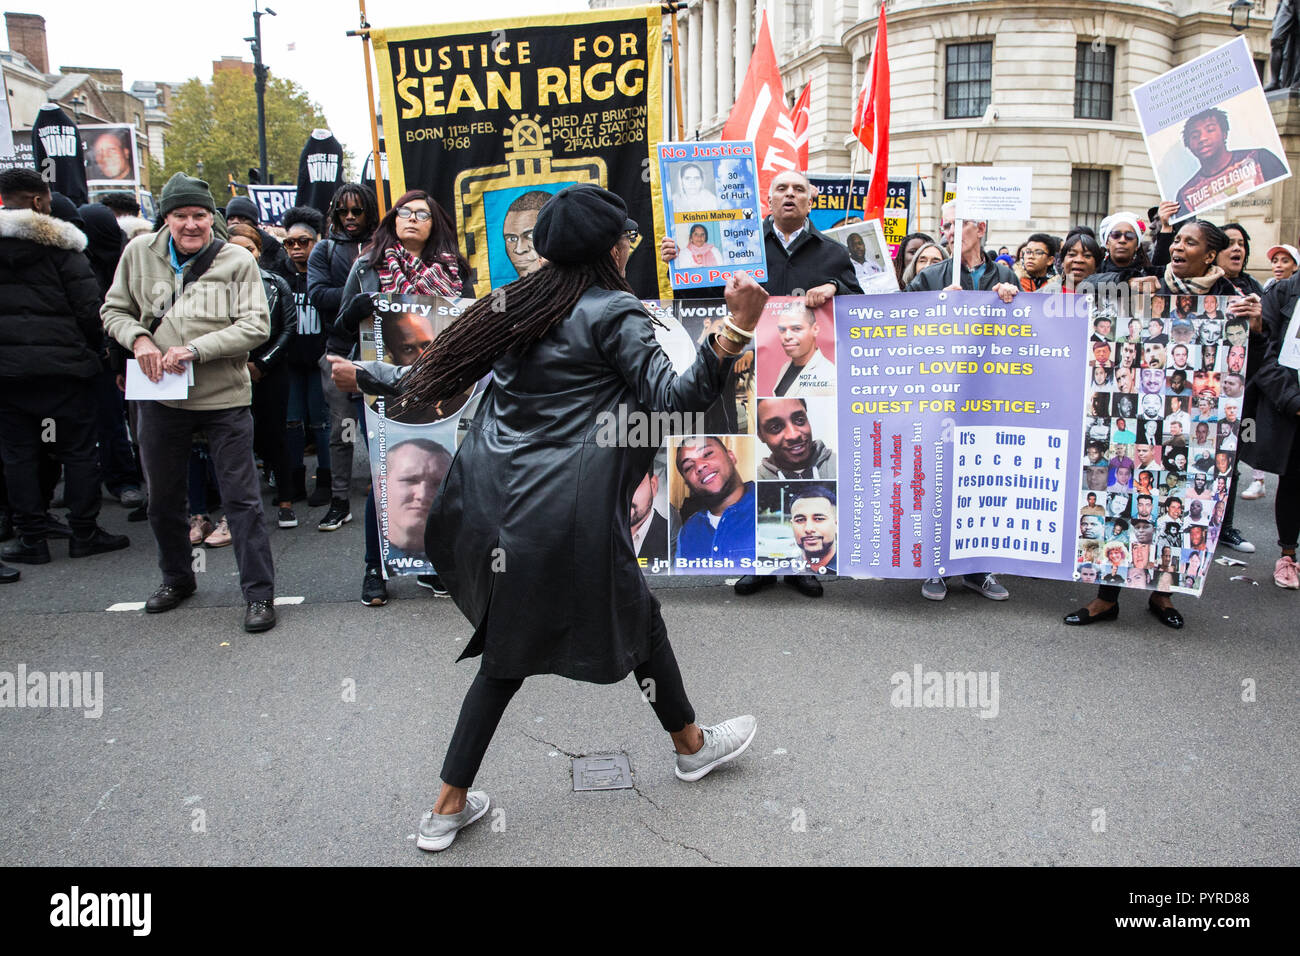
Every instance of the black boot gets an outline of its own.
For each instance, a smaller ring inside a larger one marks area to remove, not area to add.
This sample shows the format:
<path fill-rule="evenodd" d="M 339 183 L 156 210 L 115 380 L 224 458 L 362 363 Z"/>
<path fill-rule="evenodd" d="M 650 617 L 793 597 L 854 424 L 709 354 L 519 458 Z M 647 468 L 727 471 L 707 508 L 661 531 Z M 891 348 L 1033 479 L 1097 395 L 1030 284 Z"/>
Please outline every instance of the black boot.
<path fill-rule="evenodd" d="M 19 569 L 10 568 L 0 563 L 0 583 L 12 583 L 18 581 L 21 575 Z"/>
<path fill-rule="evenodd" d="M 14 535 L 14 531 L 11 514 L 6 511 L 0 511 L 0 542 L 9 541 Z"/>

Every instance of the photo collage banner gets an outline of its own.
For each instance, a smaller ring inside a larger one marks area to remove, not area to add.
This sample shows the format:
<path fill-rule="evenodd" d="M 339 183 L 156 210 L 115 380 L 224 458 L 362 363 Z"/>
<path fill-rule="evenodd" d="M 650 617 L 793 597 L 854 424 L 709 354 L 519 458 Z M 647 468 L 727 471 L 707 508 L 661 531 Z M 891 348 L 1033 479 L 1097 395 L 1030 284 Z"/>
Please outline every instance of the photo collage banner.
<path fill-rule="evenodd" d="M 1229 314 L 1232 300 L 1211 296 L 1153 296 L 1091 309 L 1084 297 L 1022 293 L 1006 304 L 993 292 L 941 292 L 840 297 L 813 311 L 800 298 L 771 297 L 750 345 L 735 362 L 718 402 L 692 417 L 639 415 L 635 406 L 602 423 L 596 441 L 656 444 L 661 449 L 631 498 L 628 524 L 638 562 L 647 575 L 837 574 L 894 580 L 989 572 L 1199 594 L 1218 539 L 1242 434 L 1248 323 Z M 367 428 L 387 574 L 434 572 L 422 553 L 425 519 L 457 446 L 461 419 L 476 406 L 484 381 L 456 401 L 435 409 L 411 408 L 400 399 L 368 401 Z M 381 295 L 374 329 L 363 330 L 362 357 L 405 366 L 461 313 L 468 300 Z M 720 300 L 644 300 L 659 344 L 680 373 L 729 314 Z"/>

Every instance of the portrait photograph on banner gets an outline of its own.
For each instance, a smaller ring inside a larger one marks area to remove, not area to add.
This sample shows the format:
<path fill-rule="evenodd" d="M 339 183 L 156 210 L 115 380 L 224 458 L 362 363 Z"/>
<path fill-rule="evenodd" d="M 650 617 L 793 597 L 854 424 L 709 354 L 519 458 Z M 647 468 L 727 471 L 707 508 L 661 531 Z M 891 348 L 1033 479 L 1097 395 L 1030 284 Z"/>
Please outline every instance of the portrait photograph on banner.
<path fill-rule="evenodd" d="M 433 406 L 417 404 L 407 396 L 366 395 L 365 411 L 369 456 L 374 480 L 381 549 L 386 575 L 435 573 L 424 552 L 423 537 L 427 515 L 457 447 L 460 421 L 472 397 L 485 386 L 482 381 L 453 398 Z M 375 317 L 362 323 L 360 361 L 370 364 L 375 380 L 397 384 L 424 351 L 471 303 L 470 299 L 406 294 L 382 294 L 375 296 Z"/>
<path fill-rule="evenodd" d="M 1248 45 L 1244 37 L 1239 37 L 1133 89 L 1132 96 L 1162 198 L 1178 202 L 1176 222 L 1224 205 L 1290 176 L 1291 170 Z"/>
<path fill-rule="evenodd" d="M 140 174 L 134 127 L 125 124 L 80 125 L 79 130 L 85 145 L 87 185 L 126 184 L 138 184 Z"/>
<path fill-rule="evenodd" d="M 825 235 L 847 248 L 858 282 L 865 294 L 900 291 L 889 245 L 880 220 L 869 220 L 825 230 Z"/>

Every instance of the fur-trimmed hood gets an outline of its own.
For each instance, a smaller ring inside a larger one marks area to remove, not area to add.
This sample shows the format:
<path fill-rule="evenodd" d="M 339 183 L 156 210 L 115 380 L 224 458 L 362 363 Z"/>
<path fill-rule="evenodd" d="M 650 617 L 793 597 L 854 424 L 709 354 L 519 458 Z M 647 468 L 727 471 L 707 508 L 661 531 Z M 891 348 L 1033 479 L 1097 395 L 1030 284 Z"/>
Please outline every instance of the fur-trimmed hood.
<path fill-rule="evenodd" d="M 129 240 L 143 234 L 150 234 L 154 232 L 154 223 L 139 216 L 125 216 L 118 219 L 118 224 Z"/>
<path fill-rule="evenodd" d="M 65 251 L 82 252 L 87 248 L 87 237 L 71 223 L 31 210 L 18 210 L 0 209 L 0 239 L 9 238 L 24 240 Z"/>

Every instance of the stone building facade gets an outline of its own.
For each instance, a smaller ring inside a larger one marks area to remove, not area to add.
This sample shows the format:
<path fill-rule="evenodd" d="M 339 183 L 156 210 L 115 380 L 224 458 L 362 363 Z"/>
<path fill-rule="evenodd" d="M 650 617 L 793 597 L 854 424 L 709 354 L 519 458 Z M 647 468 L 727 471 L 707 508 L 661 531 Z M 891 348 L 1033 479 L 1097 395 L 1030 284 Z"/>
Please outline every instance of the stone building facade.
<path fill-rule="evenodd" d="M 943 184 L 957 165 L 1032 166 L 1034 219 L 1024 223 L 991 223 L 992 242 L 1012 245 L 1034 230 L 1063 235 L 1073 223 L 1094 224 L 1109 211 L 1127 208 L 1142 214 L 1159 199 L 1129 90 L 1237 36 L 1229 20 L 1229 0 L 1092 0 L 1084 5 L 1057 0 L 1029 4 L 1005 0 L 886 0 L 892 103 L 889 170 L 892 178 L 920 178 L 927 192 L 918 209 L 920 225 L 934 228 Z M 874 44 L 880 0 L 697 0 L 677 14 L 686 138 L 718 137 L 745 74 L 760 17 L 765 9 L 790 105 L 809 81 L 813 82 L 809 172 L 848 173 L 852 161 L 860 173 L 871 169 L 865 151 L 850 152 L 850 118 Z M 1277 241 L 1296 242 L 1297 218 L 1284 210 L 1281 184 L 1214 211 L 1210 219 L 1242 221 L 1260 251 Z M 1255 0 L 1247 39 L 1261 74 L 1266 71 L 1274 0 Z M 1277 118 L 1294 166 L 1296 158 L 1282 113 Z M 591 0 L 592 7 L 623 5 L 622 0 Z"/>

